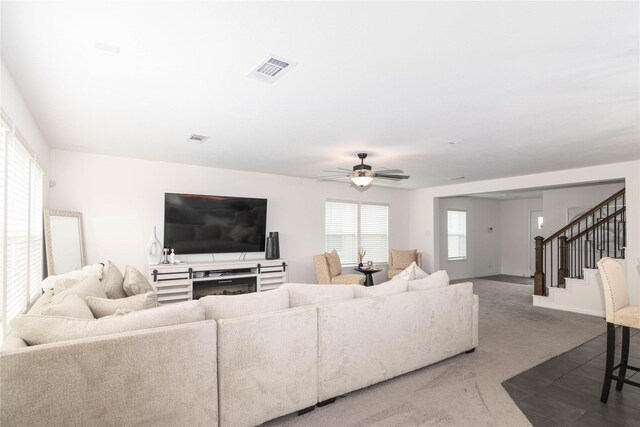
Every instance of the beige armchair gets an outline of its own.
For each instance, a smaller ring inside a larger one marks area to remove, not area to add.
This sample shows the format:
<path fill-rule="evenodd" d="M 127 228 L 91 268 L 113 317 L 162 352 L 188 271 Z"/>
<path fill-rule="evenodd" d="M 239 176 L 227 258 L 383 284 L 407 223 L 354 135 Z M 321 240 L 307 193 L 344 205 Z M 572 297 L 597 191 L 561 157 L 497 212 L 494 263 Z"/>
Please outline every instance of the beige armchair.
<path fill-rule="evenodd" d="M 392 279 L 396 275 L 400 273 L 415 261 L 418 267 L 422 268 L 422 254 L 416 250 L 396 250 L 392 249 L 389 253 L 388 272 L 387 271 L 388 279 Z"/>
<path fill-rule="evenodd" d="M 356 284 L 363 285 L 365 280 L 365 276 L 361 274 L 343 274 L 339 257 L 335 250 L 330 253 L 326 253 L 314 256 L 314 262 L 317 278 L 319 284 Z"/>

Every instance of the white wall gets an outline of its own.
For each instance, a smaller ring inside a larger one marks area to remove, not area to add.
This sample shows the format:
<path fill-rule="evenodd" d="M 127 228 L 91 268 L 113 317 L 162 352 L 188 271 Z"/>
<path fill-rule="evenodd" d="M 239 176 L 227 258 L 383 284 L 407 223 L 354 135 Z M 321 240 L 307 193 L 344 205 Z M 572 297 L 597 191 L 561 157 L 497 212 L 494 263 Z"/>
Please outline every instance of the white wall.
<path fill-rule="evenodd" d="M 48 181 L 47 176 L 49 169 L 50 158 L 49 146 L 43 137 L 8 69 L 2 60 L 0 67 L 0 105 L 2 109 L 10 118 L 17 129 L 22 135 L 26 141 L 34 151 L 38 160 L 45 173 L 45 183 Z M 48 206 L 49 189 L 47 184 L 43 186 L 44 198 L 44 207 Z"/>
<path fill-rule="evenodd" d="M 502 274 L 530 277 L 530 251 L 533 247 L 533 239 L 529 234 L 529 223 L 530 211 L 539 210 L 543 210 L 543 202 L 542 198 L 536 198 L 532 199 L 506 200 L 501 202 L 501 270 Z M 546 217 L 544 226 L 546 229 Z"/>
<path fill-rule="evenodd" d="M 497 191 L 506 192 L 513 190 L 562 185 L 588 183 L 624 179 L 626 188 L 627 242 L 626 255 L 628 260 L 627 267 L 627 276 L 630 287 L 632 304 L 640 304 L 640 269 L 637 262 L 640 257 L 640 161 L 634 161 L 528 175 L 413 190 L 410 199 L 410 246 L 415 247 L 422 251 L 425 268 L 432 270 L 439 265 L 439 259 L 434 230 L 438 230 L 439 222 L 434 215 L 437 210 L 437 198 Z"/>
<path fill-rule="evenodd" d="M 86 255 L 89 263 L 111 259 L 121 269 L 128 263 L 145 272 L 144 248 L 149 239 L 153 226 L 158 227 L 158 238 L 163 241 L 164 192 L 223 195 L 268 198 L 267 230 L 280 232 L 281 257 L 289 260 L 289 280 L 293 282 L 316 282 L 312 255 L 324 252 L 324 204 L 326 199 L 359 200 L 389 203 L 389 247 L 406 248 L 408 244 L 409 191 L 377 187 L 360 192 L 346 184 L 322 182 L 306 179 L 170 163 L 56 150 L 51 150 L 52 179 L 58 184 L 51 191 L 51 208 L 83 212 Z M 380 273 L 373 277 L 379 283 L 386 275 Z"/>
<path fill-rule="evenodd" d="M 445 198 L 439 200 L 439 222 L 444 225 L 440 229 L 439 236 L 440 268 L 447 271 L 451 279 L 458 279 L 490 275 L 500 273 L 501 251 L 500 202 L 495 200 L 470 197 L 458 197 L 456 198 Z M 447 228 L 447 213 L 449 209 L 456 210 L 462 210 L 467 212 L 467 259 L 448 261 Z M 490 226 L 494 231 L 487 231 Z"/>
<path fill-rule="evenodd" d="M 625 187 L 624 183 L 609 184 L 588 186 L 560 189 L 552 189 L 543 191 L 544 227 L 544 237 L 549 236 L 568 224 L 567 223 L 567 213 L 569 208 L 576 207 L 593 207 L 606 199 L 613 194 Z"/>

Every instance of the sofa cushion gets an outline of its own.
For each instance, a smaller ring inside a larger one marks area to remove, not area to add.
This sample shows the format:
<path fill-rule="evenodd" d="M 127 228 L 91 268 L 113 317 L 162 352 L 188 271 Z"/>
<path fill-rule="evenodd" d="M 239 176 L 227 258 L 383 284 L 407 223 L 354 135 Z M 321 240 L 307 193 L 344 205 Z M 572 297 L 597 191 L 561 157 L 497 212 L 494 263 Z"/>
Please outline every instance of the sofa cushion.
<path fill-rule="evenodd" d="M 78 296 L 83 300 L 88 296 L 93 296 L 102 298 L 106 298 L 106 295 L 99 280 L 94 276 L 84 276 L 80 277 L 61 279 L 55 283 L 51 302 L 56 303 L 66 294 L 74 294 Z"/>
<path fill-rule="evenodd" d="M 447 272 L 443 269 L 432 274 L 425 278 L 414 280 L 408 281 L 408 291 L 415 291 L 431 289 L 442 287 L 449 285 L 449 278 Z"/>
<path fill-rule="evenodd" d="M 391 252 L 392 262 L 392 266 L 397 269 L 404 269 L 410 266 L 417 258 L 417 249 L 409 250 L 396 250 L 392 249 Z"/>
<path fill-rule="evenodd" d="M 123 289 L 127 296 L 132 296 L 137 295 L 144 294 L 148 292 L 153 292 L 153 289 L 146 277 L 140 272 L 132 266 L 126 266 L 124 278 L 123 283 Z"/>
<path fill-rule="evenodd" d="M 317 360 L 318 356 L 317 307 L 312 306 L 239 318 L 218 320 L 217 352 L 218 358 L 218 389 L 219 426 L 256 426 L 278 417 L 315 405 L 317 401 Z"/>
<path fill-rule="evenodd" d="M 134 311 L 158 307 L 157 306 L 157 299 L 155 293 L 152 291 L 144 294 L 136 295 L 129 297 L 117 299 L 99 298 L 90 296 L 86 297 L 86 304 L 95 318 L 101 318 L 107 316 L 116 314 L 121 309 L 126 309 Z"/>
<path fill-rule="evenodd" d="M 476 303 L 471 283 L 453 285 L 424 292 L 403 293 L 372 298 L 365 298 L 317 306 L 318 312 L 318 400 L 323 401 L 356 390 L 428 365 L 473 348 L 476 344 L 474 308 Z M 441 378 L 448 378 L 445 372 Z"/>
<path fill-rule="evenodd" d="M 73 293 L 67 293 L 47 304 L 42 307 L 39 314 L 50 316 L 61 316 L 73 318 L 89 319 L 93 319 L 95 318 L 84 299 Z"/>
<path fill-rule="evenodd" d="M 338 253 L 334 250 L 328 253 L 324 253 L 327 259 L 330 275 L 332 277 L 342 274 L 342 268 L 340 259 Z"/>
<path fill-rule="evenodd" d="M 205 316 L 207 320 L 212 319 L 218 320 L 277 311 L 289 308 L 289 292 L 283 288 L 262 292 L 239 295 L 212 295 L 201 298 L 200 300 L 204 307 L 205 311 Z"/>
<path fill-rule="evenodd" d="M 290 307 L 295 307 L 318 304 L 322 304 L 347 300 L 355 298 L 354 285 L 325 285 L 307 284 L 289 283 L 282 286 L 289 291 L 289 297 Z"/>
<path fill-rule="evenodd" d="M 408 279 L 394 279 L 372 287 L 358 286 L 354 287 L 355 294 L 355 298 L 372 297 L 383 295 L 388 295 L 406 292 L 408 285 Z"/>
<path fill-rule="evenodd" d="M 65 317 L 45 316 L 25 314 L 17 315 L 11 323 L 14 331 L 30 345 L 35 345 L 117 333 L 201 321 L 205 319 L 204 308 L 199 301 L 189 301 L 187 302 L 171 304 L 153 309 L 138 311 L 120 316 L 112 316 L 99 319 L 76 319 Z"/>
<path fill-rule="evenodd" d="M 116 266 L 109 260 L 105 263 L 101 281 L 104 291 L 108 298 L 118 299 L 128 297 L 123 288 L 123 278 L 122 274 Z"/>

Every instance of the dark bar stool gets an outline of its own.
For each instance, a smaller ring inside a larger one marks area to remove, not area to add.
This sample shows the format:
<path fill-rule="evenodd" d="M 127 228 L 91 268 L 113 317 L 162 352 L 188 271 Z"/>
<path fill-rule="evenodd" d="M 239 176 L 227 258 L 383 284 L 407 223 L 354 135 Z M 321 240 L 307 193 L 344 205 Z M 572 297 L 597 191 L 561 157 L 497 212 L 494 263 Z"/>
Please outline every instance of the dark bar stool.
<path fill-rule="evenodd" d="M 629 328 L 640 328 L 640 306 L 630 306 L 628 287 L 624 272 L 620 264 L 614 259 L 606 257 L 597 262 L 603 286 L 606 312 L 607 330 L 607 345 L 605 377 L 601 397 L 601 402 L 607 402 L 612 380 L 617 381 L 616 390 L 620 391 L 625 383 L 633 386 L 640 387 L 640 383 L 626 379 L 626 370 L 640 371 L 638 367 L 628 366 L 630 332 Z M 620 363 L 614 366 L 616 326 L 622 326 L 622 350 Z M 618 375 L 613 374 L 618 369 Z"/>

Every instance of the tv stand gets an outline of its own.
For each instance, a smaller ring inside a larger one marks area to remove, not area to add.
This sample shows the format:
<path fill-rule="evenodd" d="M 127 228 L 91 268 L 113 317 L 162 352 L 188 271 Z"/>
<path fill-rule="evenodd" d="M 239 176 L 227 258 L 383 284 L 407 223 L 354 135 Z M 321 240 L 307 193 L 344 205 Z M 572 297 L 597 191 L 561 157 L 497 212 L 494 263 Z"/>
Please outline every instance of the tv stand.
<path fill-rule="evenodd" d="M 287 282 L 287 263 L 284 259 L 272 260 L 259 259 L 243 261 L 194 262 L 175 264 L 155 264 L 148 267 L 149 280 L 153 287 L 160 304 L 165 304 L 190 300 L 213 294 L 228 294 L 265 291 L 277 288 Z"/>

